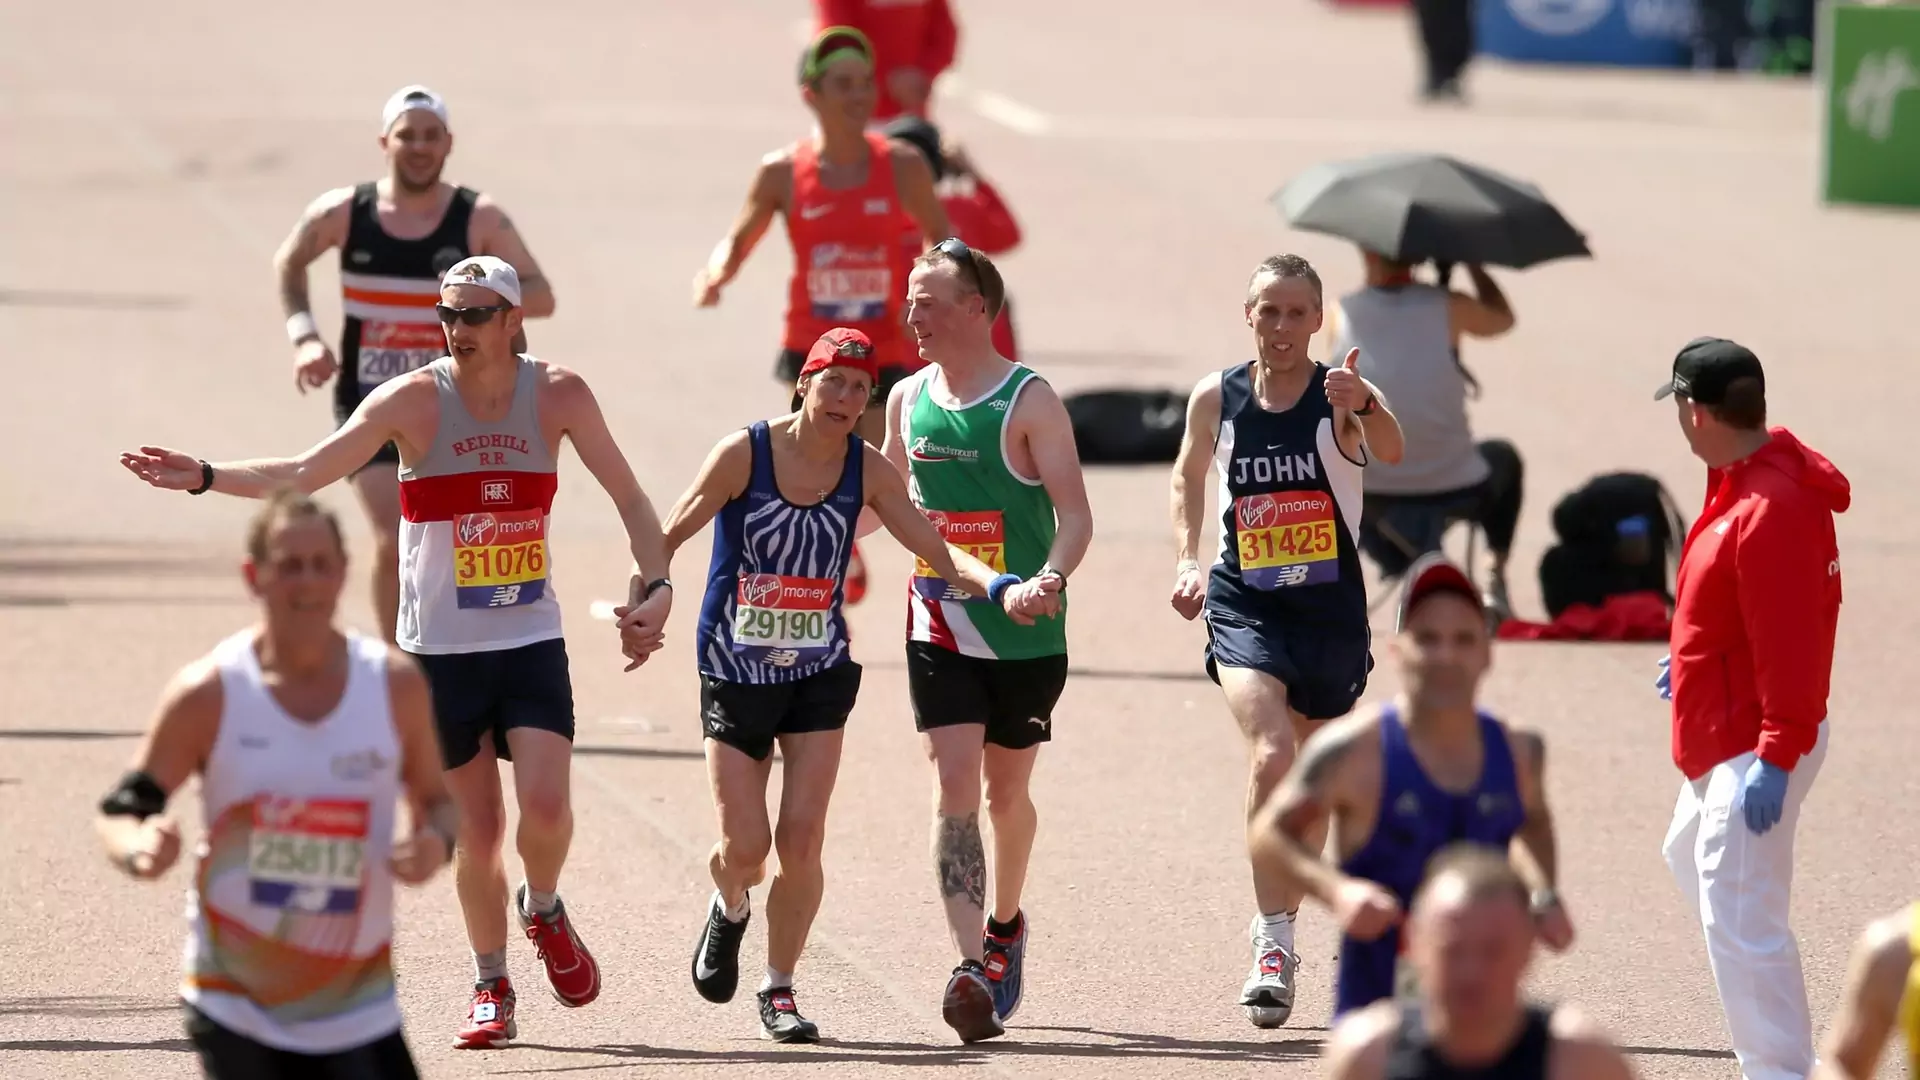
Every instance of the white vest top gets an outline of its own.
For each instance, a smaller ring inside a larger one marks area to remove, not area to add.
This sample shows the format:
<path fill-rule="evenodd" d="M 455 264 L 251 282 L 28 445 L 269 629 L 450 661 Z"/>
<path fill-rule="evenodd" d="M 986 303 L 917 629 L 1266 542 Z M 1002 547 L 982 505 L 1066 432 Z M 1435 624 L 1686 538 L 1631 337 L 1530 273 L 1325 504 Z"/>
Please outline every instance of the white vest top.
<path fill-rule="evenodd" d="M 217 1023 L 264 1045 L 307 1055 L 338 1052 L 385 1037 L 401 1027 L 391 961 L 393 886 L 389 862 L 401 788 L 399 743 L 391 712 L 384 642 L 350 634 L 345 694 L 333 712 L 319 723 L 305 723 L 287 715 L 265 686 L 250 628 L 226 639 L 215 649 L 224 699 L 218 734 L 200 781 L 205 832 L 187 902 L 188 934 L 182 997 Z"/>

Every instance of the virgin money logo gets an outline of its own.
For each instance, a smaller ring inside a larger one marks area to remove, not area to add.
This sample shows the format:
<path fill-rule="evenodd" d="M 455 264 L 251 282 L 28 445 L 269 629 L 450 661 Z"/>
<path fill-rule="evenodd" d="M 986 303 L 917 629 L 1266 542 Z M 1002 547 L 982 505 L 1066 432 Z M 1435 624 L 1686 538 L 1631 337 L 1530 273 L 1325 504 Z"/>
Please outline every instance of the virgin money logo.
<path fill-rule="evenodd" d="M 497 521 L 493 514 L 482 514 L 467 515 L 459 522 L 458 533 L 461 543 L 470 546 L 483 546 L 493 537 L 497 530 Z"/>
<path fill-rule="evenodd" d="M 740 587 L 740 600 L 752 606 L 757 606 L 770 599 L 777 599 L 781 594 L 782 584 L 778 575 L 761 573 L 750 575 L 742 579 Z"/>
<path fill-rule="evenodd" d="M 1264 528 L 1274 524 L 1278 516 L 1277 503 L 1271 495 L 1251 496 L 1242 502 L 1240 508 L 1240 523 L 1242 528 L 1253 529 Z"/>
<path fill-rule="evenodd" d="M 950 526 L 949 519 L 946 513 L 941 511 L 931 511 L 927 513 L 928 520 L 941 533 L 945 534 Z"/>

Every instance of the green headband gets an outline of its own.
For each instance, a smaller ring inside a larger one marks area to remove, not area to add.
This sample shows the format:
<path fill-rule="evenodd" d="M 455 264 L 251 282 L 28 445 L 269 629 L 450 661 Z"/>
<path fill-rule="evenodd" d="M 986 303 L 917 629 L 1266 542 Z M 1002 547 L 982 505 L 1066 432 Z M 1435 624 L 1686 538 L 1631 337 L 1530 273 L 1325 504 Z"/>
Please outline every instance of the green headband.
<path fill-rule="evenodd" d="M 856 57 L 871 64 L 874 58 L 870 41 L 863 33 L 852 27 L 836 26 L 827 28 L 817 35 L 803 57 L 800 73 L 802 83 L 812 83 L 819 79 L 827 67 L 838 60 L 847 57 Z M 828 43 L 843 39 L 846 43 L 822 55 L 817 51 Z"/>

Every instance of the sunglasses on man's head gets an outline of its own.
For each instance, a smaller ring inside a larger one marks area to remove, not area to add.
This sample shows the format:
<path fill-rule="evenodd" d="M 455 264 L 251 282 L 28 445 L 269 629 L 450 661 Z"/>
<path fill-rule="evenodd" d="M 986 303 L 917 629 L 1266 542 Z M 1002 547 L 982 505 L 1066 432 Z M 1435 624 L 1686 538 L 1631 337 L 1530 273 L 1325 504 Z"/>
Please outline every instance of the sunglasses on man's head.
<path fill-rule="evenodd" d="M 872 355 L 872 347 L 856 340 L 847 340 L 839 343 L 835 349 L 835 356 L 856 359 L 866 359 Z"/>
<path fill-rule="evenodd" d="M 978 268 L 973 258 L 971 250 L 965 243 L 956 237 L 949 237 L 935 246 L 934 250 L 947 255 L 957 264 L 964 269 L 976 292 L 983 287 Z"/>
<path fill-rule="evenodd" d="M 509 310 L 511 305 L 495 305 L 458 308 L 443 304 L 436 304 L 435 309 L 440 322 L 444 325 L 451 325 L 457 320 L 471 326 L 477 326 L 485 324 L 498 312 Z"/>

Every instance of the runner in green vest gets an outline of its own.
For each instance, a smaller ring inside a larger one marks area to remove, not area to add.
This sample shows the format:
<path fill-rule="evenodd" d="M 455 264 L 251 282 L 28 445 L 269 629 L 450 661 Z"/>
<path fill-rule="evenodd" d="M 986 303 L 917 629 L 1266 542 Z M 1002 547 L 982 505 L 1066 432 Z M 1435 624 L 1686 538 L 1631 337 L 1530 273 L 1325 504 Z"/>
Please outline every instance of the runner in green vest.
<path fill-rule="evenodd" d="M 999 571 L 1002 592 L 981 603 L 917 564 L 909 592 L 908 673 L 915 718 L 934 763 L 939 801 L 933 830 L 936 869 L 950 930 L 961 957 L 946 986 L 942 1015 L 966 1043 L 999 1036 L 1020 1002 L 1028 923 L 1020 902 L 1037 825 L 1028 786 L 1040 745 L 1050 740 L 1052 715 L 1067 676 L 1066 582 L 1084 556 L 1092 536 L 1092 519 L 1069 416 L 1054 389 L 1030 369 L 1005 360 L 993 348 L 990 329 L 1005 299 L 1001 275 L 986 256 L 950 238 L 918 258 L 908 280 L 908 324 L 927 367 L 897 384 L 888 397 L 885 454 L 908 476 L 913 498 L 948 540 Z M 993 837 L 992 859 L 986 857 L 978 821 L 983 789 Z M 986 894 L 990 866 L 993 892 L 990 913 Z"/>

